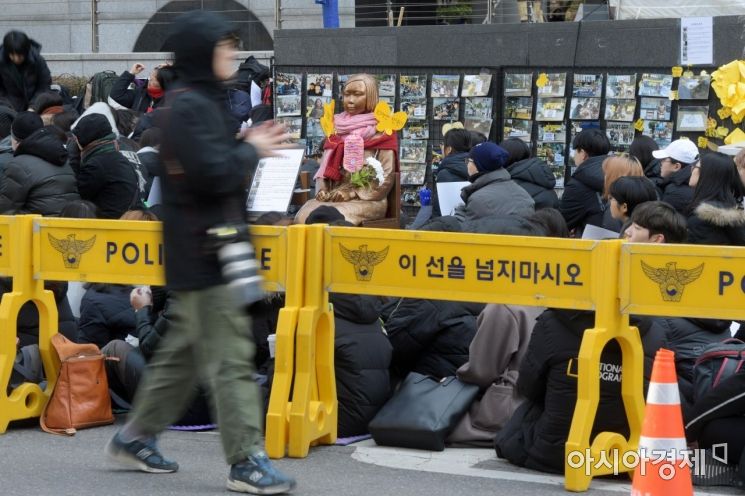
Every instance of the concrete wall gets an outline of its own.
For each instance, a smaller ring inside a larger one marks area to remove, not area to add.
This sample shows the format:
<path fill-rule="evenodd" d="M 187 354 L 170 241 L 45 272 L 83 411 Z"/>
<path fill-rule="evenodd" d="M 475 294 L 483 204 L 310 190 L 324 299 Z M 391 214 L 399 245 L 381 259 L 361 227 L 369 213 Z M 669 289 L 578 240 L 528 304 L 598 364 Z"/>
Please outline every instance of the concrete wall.
<path fill-rule="evenodd" d="M 671 67 L 679 63 L 679 18 L 625 21 L 594 21 L 575 23 L 509 24 L 362 28 L 318 31 L 314 30 L 279 31 L 275 33 L 275 57 L 277 66 L 372 66 L 410 68 L 419 67 L 492 67 L 515 66 L 640 68 L 645 67 Z M 743 39 L 743 18 L 736 16 L 714 18 L 714 63 L 720 65 L 741 57 L 745 43 Z"/>
<path fill-rule="evenodd" d="M 0 34 L 12 29 L 24 31 L 43 45 L 43 51 L 51 53 L 82 53 L 91 52 L 91 2 L 83 0 L 1 0 Z M 149 19 L 171 0 L 98 0 L 99 53 L 119 53 L 132 51 L 138 36 Z M 282 29 L 309 28 L 322 28 L 322 7 L 311 0 L 281 0 Z M 275 28 L 275 0 L 236 0 L 256 15 L 270 34 Z M 342 27 L 354 27 L 354 0 L 339 0 L 340 20 Z"/>
<path fill-rule="evenodd" d="M 64 74 L 89 77 L 97 72 L 105 70 L 112 70 L 119 73 L 130 68 L 136 62 L 142 63 L 147 67 L 142 76 L 146 78 L 150 68 L 169 60 L 169 54 L 160 52 L 141 52 L 139 53 L 99 53 L 95 54 L 83 53 L 72 54 L 64 53 L 45 53 L 44 55 L 53 76 Z M 244 61 L 248 56 L 252 55 L 265 65 L 269 66 L 273 52 L 262 51 L 264 52 L 239 52 L 237 63 Z"/>

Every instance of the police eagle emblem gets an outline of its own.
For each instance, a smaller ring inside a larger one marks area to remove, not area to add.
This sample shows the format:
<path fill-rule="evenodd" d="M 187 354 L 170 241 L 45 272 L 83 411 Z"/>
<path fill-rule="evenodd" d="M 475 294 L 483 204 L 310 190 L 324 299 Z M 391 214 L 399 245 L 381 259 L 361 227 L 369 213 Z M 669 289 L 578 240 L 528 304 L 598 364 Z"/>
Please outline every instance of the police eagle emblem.
<path fill-rule="evenodd" d="M 340 244 L 341 253 L 344 258 L 354 266 L 356 276 L 358 281 L 370 281 L 372 277 L 374 266 L 380 264 L 386 257 L 388 253 L 389 247 L 377 252 L 369 251 L 367 243 L 362 245 L 356 250 L 351 250 Z"/>
<path fill-rule="evenodd" d="M 704 267 L 703 263 L 695 268 L 686 270 L 677 268 L 676 262 L 668 262 L 664 268 L 655 268 L 641 261 L 642 268 L 647 277 L 659 285 L 660 292 L 664 301 L 679 302 L 681 300 L 685 286 L 690 283 L 698 279 L 701 275 Z"/>
<path fill-rule="evenodd" d="M 88 251 L 94 246 L 96 238 L 95 234 L 92 238 L 85 240 L 76 240 L 76 234 L 69 234 L 66 239 L 57 239 L 48 233 L 48 238 L 53 248 L 62 254 L 65 267 L 68 268 L 77 269 L 80 263 L 82 254 Z"/>

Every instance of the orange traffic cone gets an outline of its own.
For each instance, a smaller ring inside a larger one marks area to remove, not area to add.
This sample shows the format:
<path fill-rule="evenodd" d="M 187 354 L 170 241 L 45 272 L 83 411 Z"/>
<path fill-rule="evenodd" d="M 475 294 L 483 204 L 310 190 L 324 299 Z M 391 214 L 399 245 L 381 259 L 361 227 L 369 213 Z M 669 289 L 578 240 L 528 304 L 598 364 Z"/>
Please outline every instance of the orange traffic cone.
<path fill-rule="evenodd" d="M 685 455 L 687 450 L 674 359 L 674 352 L 661 348 L 656 354 L 648 394 L 645 415 L 639 445 L 639 460 L 634 473 L 631 496 L 692 496 L 693 492 L 690 465 Z"/>

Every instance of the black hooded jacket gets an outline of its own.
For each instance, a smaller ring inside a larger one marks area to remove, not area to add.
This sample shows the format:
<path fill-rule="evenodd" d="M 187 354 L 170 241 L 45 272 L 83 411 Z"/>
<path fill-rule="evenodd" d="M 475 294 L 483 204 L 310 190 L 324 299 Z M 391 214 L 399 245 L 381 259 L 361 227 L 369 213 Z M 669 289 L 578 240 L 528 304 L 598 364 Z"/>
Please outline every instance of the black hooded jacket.
<path fill-rule="evenodd" d="M 535 202 L 535 209 L 538 210 L 544 208 L 559 208 L 559 199 L 554 189 L 557 181 L 545 162 L 537 158 L 529 158 L 517 162 L 507 167 L 508 170 L 513 180 L 530 194 Z"/>
<path fill-rule="evenodd" d="M 451 182 L 462 182 L 469 181 L 469 175 L 467 169 L 466 161 L 469 155 L 468 152 L 461 152 L 457 153 L 454 153 L 443 158 L 437 170 L 436 182 L 440 183 Z"/>
<path fill-rule="evenodd" d="M 485 305 L 423 299 L 401 298 L 394 298 L 383 307 L 384 325 L 393 348 L 393 371 L 401 379 L 411 371 L 439 378 L 455 375 L 456 370 L 468 361 L 470 344 L 477 330 L 476 318 Z"/>
<path fill-rule="evenodd" d="M 56 216 L 68 202 L 79 199 L 75 176 L 67 161 L 67 153 L 61 140 L 47 129 L 42 128 L 33 133 L 21 142 L 15 152 L 15 156 L 6 164 L 2 171 L 2 177 L 0 184 L 0 212 L 4 214 L 39 214 L 47 216 Z"/>
<path fill-rule="evenodd" d="M 713 202 L 704 202 L 697 206 L 687 220 L 688 242 L 692 244 L 722 245 L 731 246 L 745 246 L 745 211 L 734 206 L 729 207 Z"/>
<path fill-rule="evenodd" d="M 693 199 L 694 188 L 689 187 L 689 182 L 692 172 L 692 166 L 686 166 L 665 178 L 661 178 L 656 179 L 660 200 L 672 205 L 680 214 L 686 215 Z"/>
<path fill-rule="evenodd" d="M 563 473 L 565 462 L 564 449 L 571 425 L 577 399 L 577 359 L 584 331 L 594 327 L 594 312 L 549 309 L 538 318 L 526 353 L 520 367 L 517 389 L 527 400 L 497 435 L 495 442 L 498 455 L 517 465 L 546 472 Z M 600 386 L 600 398 L 591 440 L 601 431 L 618 432 L 627 437 L 628 428 L 621 395 L 621 351 L 617 341 L 610 341 L 601 355 Z M 665 344 L 664 332 L 652 330 L 649 318 L 631 324 L 638 326 L 645 355 L 645 382 L 651 372 L 652 361 L 657 350 Z"/>
<path fill-rule="evenodd" d="M 163 98 L 154 99 L 147 93 L 147 85 L 148 81 L 140 82 L 135 81 L 136 76 L 125 70 L 114 83 L 111 88 L 109 96 L 117 103 L 127 108 L 140 112 L 146 112 L 150 107 L 157 108 L 162 102 Z M 130 85 L 134 86 L 130 89 Z"/>
<path fill-rule="evenodd" d="M 166 257 L 166 278 L 172 290 L 196 290 L 222 284 L 223 280 L 216 254 L 209 251 L 208 229 L 228 223 L 245 222 L 246 188 L 248 178 L 258 164 L 258 156 L 253 146 L 234 137 L 232 120 L 226 110 L 225 93 L 213 74 L 213 52 L 218 41 L 229 33 L 229 25 L 215 14 L 200 11 L 183 14 L 167 46 L 176 53 L 174 67 L 179 85 L 167 94 L 165 105 L 159 119 L 163 134 L 161 157 L 165 166 L 162 185 L 164 221 L 163 233 Z"/>
<path fill-rule="evenodd" d="M 368 424 L 390 397 L 391 389 L 389 370 L 391 362 L 392 348 L 384 333 L 380 322 L 381 302 L 380 297 L 339 294 L 331 294 L 330 300 L 334 307 L 335 327 L 335 365 L 337 396 L 339 404 L 338 433 L 341 438 L 368 433 Z"/>
<path fill-rule="evenodd" d="M 572 175 L 571 180 L 567 181 L 560 203 L 560 210 L 565 219 L 570 230 L 576 229 L 580 233 L 587 224 L 602 226 L 603 214 L 607 204 L 602 198 L 604 183 L 604 175 L 601 164 L 608 157 L 604 155 L 589 158 L 577 168 L 576 172 Z"/>
<path fill-rule="evenodd" d="M 51 83 L 51 75 L 45 60 L 41 55 L 41 44 L 31 39 L 31 47 L 25 60 L 20 66 L 16 66 L 9 58 L 4 47 L 0 45 L 0 97 L 5 97 L 10 101 L 16 111 L 24 111 L 28 109 L 30 103 L 37 94 L 49 90 Z"/>

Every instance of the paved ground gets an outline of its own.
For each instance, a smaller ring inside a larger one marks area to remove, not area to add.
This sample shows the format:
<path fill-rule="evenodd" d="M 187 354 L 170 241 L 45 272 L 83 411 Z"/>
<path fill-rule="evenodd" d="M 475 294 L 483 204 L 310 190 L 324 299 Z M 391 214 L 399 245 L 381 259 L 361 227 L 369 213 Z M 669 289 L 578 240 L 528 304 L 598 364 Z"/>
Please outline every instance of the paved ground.
<path fill-rule="evenodd" d="M 222 459 L 219 437 L 215 432 L 201 433 L 167 432 L 161 440 L 163 451 L 181 464 L 181 472 L 174 474 L 154 475 L 122 470 L 108 463 L 101 451 L 116 427 L 111 426 L 81 431 L 73 438 L 49 435 L 32 426 L 14 426 L 0 437 L 0 496 L 32 496 L 140 495 L 147 496 L 223 495 L 227 469 Z M 516 496 L 565 494 L 562 478 L 519 469 L 496 459 L 492 450 L 449 449 L 442 453 L 384 448 L 369 441 L 346 447 L 335 446 L 314 448 L 308 458 L 300 460 L 287 459 L 278 462 L 280 467 L 298 478 L 299 484 L 295 494 L 311 496 L 345 495 L 366 496 L 389 495 L 402 496 L 503 495 Z M 630 494 L 630 485 L 624 480 L 594 480 L 588 496 Z M 738 494 L 731 490 L 696 491 L 696 495 L 715 494 Z"/>

